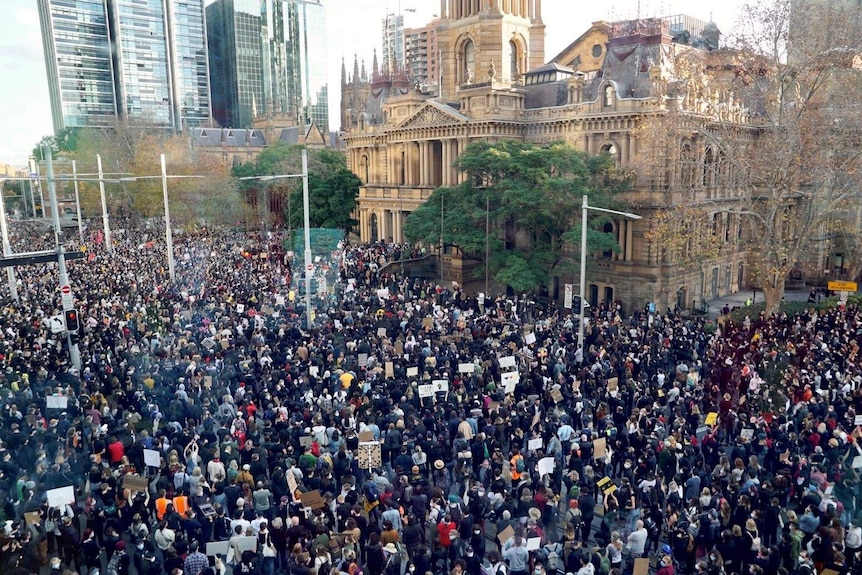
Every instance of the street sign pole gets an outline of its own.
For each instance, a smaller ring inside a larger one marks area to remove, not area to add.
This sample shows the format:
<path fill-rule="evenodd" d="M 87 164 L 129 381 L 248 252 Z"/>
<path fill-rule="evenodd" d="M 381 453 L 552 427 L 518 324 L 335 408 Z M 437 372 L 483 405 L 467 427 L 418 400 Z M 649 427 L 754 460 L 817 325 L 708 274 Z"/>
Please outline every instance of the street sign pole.
<path fill-rule="evenodd" d="M 66 311 L 74 309 L 66 266 L 64 247 L 62 243 L 61 230 L 55 186 L 53 170 L 52 152 L 49 146 L 42 146 L 43 153 L 46 163 L 46 170 L 49 198 L 55 235 L 55 242 L 59 272 L 59 284 L 68 290 L 68 294 L 63 293 L 63 304 L 64 316 Z M 73 338 L 71 333 L 67 331 L 66 336 L 72 365 L 80 374 L 81 366 L 81 360 L 77 342 Z"/>

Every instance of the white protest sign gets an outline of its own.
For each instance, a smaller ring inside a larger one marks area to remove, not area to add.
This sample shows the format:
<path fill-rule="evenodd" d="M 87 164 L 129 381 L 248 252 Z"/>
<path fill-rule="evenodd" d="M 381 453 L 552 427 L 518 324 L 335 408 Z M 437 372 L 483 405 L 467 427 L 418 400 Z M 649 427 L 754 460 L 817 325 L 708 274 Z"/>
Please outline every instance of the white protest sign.
<path fill-rule="evenodd" d="M 528 333 L 525 339 L 525 340 L 528 345 L 532 345 L 536 342 L 536 338 L 535 333 L 531 332 L 529 333 Z"/>
<path fill-rule="evenodd" d="M 528 441 L 528 450 L 535 451 L 543 448 L 543 442 L 542 438 L 535 438 Z"/>
<path fill-rule="evenodd" d="M 149 449 L 144 449 L 143 452 L 145 465 L 147 466 L 159 468 L 161 464 L 160 461 L 160 455 L 158 451 Z"/>
<path fill-rule="evenodd" d="M 219 541 L 217 542 L 208 542 L 206 546 L 206 555 L 210 556 L 221 555 L 227 555 L 229 547 L 229 541 Z"/>
<path fill-rule="evenodd" d="M 69 486 L 48 490 L 46 493 L 48 505 L 53 508 L 61 507 L 65 505 L 70 505 L 75 503 L 75 493 L 74 486 Z"/>
<path fill-rule="evenodd" d="M 449 392 L 449 384 L 448 380 L 433 380 L 432 383 L 435 392 Z"/>
<path fill-rule="evenodd" d="M 472 363 L 460 363 L 458 367 L 459 371 L 459 373 L 474 373 L 475 371 L 475 365 Z"/>
<path fill-rule="evenodd" d="M 408 377 L 417 377 L 418 375 L 418 367 L 408 367 L 406 371 L 407 378 Z"/>
<path fill-rule="evenodd" d="M 52 395 L 48 395 L 46 398 L 46 407 L 49 409 L 66 409 L 68 404 L 68 399 L 66 396 Z"/>
<path fill-rule="evenodd" d="M 501 373 L 501 384 L 504 389 L 505 393 L 514 393 L 515 388 L 519 381 L 519 374 L 516 372 L 510 372 L 506 373 Z"/>
<path fill-rule="evenodd" d="M 546 457 L 539 460 L 538 465 L 538 470 L 540 477 L 552 473 L 554 469 L 555 463 L 554 457 Z"/>
<path fill-rule="evenodd" d="M 536 551 L 540 549 L 541 537 L 533 537 L 527 539 L 527 545 L 526 547 L 527 551 Z"/>
<path fill-rule="evenodd" d="M 499 364 L 501 368 L 514 368 L 516 365 L 516 360 L 514 356 L 507 356 L 499 358 Z"/>
<path fill-rule="evenodd" d="M 862 425 L 862 415 L 857 415 L 855 416 L 854 425 L 858 426 Z"/>
<path fill-rule="evenodd" d="M 245 309 L 245 308 L 244 304 L 237 304 L 236 309 L 237 313 L 241 314 L 244 313 Z"/>
<path fill-rule="evenodd" d="M 434 386 L 431 384 L 425 384 L 423 385 L 419 385 L 418 388 L 419 397 L 421 398 L 430 397 L 434 395 Z"/>

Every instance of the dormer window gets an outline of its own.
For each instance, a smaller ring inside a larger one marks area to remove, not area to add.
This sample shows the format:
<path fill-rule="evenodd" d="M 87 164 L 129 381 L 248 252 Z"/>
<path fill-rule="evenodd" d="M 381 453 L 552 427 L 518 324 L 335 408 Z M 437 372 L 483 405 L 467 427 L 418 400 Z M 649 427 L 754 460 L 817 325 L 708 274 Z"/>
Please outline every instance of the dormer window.
<path fill-rule="evenodd" d="M 615 98 L 615 93 L 614 89 L 612 85 L 606 85 L 603 92 L 604 100 L 603 98 L 604 103 L 604 107 L 613 107 Z"/>

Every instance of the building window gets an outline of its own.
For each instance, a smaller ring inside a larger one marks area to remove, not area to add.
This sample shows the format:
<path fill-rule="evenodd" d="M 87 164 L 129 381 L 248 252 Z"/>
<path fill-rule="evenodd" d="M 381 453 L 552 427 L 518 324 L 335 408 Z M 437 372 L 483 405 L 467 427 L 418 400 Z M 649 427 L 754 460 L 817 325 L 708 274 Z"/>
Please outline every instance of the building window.
<path fill-rule="evenodd" d="M 521 75 L 520 51 L 517 43 L 513 40 L 509 42 L 510 52 L 510 78 L 513 80 L 517 80 Z"/>
<path fill-rule="evenodd" d="M 594 58 L 598 58 L 602 55 L 603 49 L 601 45 L 597 44 L 592 47 L 592 55 Z"/>
<path fill-rule="evenodd" d="M 468 40 L 463 44 L 462 59 L 463 63 L 462 72 L 462 84 L 471 84 L 473 81 L 475 70 L 475 46 L 472 40 Z"/>
<path fill-rule="evenodd" d="M 609 143 L 604 145 L 601 149 L 602 153 L 606 153 L 613 157 L 616 163 L 619 164 L 620 159 L 620 155 L 617 146 L 613 143 Z"/>
<path fill-rule="evenodd" d="M 612 107 L 614 104 L 615 95 L 613 86 L 607 85 L 604 89 L 604 107 Z"/>

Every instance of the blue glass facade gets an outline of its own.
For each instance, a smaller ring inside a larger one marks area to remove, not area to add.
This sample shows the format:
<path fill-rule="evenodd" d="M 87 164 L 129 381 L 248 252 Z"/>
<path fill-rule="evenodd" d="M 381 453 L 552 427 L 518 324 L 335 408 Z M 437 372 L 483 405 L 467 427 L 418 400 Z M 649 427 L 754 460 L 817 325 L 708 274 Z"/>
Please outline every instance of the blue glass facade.
<path fill-rule="evenodd" d="M 203 0 L 38 0 L 55 132 L 63 128 L 111 124 L 119 117 L 139 120 L 177 130 L 208 123 L 210 118 L 209 78 L 204 25 Z"/>
<path fill-rule="evenodd" d="M 224 127 L 251 128 L 253 119 L 267 116 L 293 119 L 298 126 L 313 122 L 325 133 L 329 131 L 325 7 L 317 0 L 217 0 L 206 9 L 212 78 L 214 118 Z"/>
<path fill-rule="evenodd" d="M 77 127 L 112 124 L 116 116 L 117 110 L 111 49 L 108 33 L 108 14 L 104 0 L 41 0 L 38 4 L 41 24 L 54 128 L 58 131 L 66 127 Z"/>
<path fill-rule="evenodd" d="M 265 100 L 263 89 L 263 63 L 261 39 L 261 0 L 219 0 L 207 7 L 207 24 L 213 109 L 213 117 L 222 127 L 239 128 L 251 128 L 255 115 L 262 111 Z"/>

